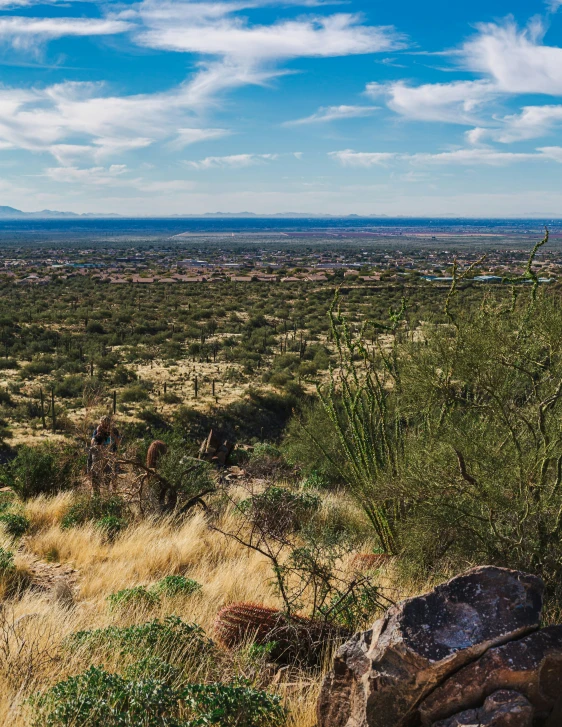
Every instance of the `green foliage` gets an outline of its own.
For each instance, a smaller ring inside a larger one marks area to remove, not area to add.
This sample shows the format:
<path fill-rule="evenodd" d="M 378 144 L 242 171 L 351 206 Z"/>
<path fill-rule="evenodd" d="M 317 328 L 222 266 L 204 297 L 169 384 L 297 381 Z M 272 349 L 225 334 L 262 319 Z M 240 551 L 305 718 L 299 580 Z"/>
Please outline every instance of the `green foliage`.
<path fill-rule="evenodd" d="M 7 534 L 13 537 L 20 537 L 24 535 L 30 526 L 30 521 L 24 516 L 20 514 L 12 513 L 9 512 L 0 514 L 0 522 Z"/>
<path fill-rule="evenodd" d="M 14 560 L 14 556 L 12 552 L 0 547 L 0 576 L 15 570 Z"/>
<path fill-rule="evenodd" d="M 297 492 L 277 486 L 271 486 L 262 492 L 240 502 L 237 508 L 262 530 L 273 533 L 292 532 L 297 531 L 304 527 L 320 506 L 320 498 L 316 495 L 306 492 Z"/>
<path fill-rule="evenodd" d="M 95 522 L 96 527 L 102 531 L 111 540 L 112 540 L 129 525 L 126 519 L 110 514 L 108 514 L 97 520 Z"/>
<path fill-rule="evenodd" d="M 120 400 L 124 403 L 133 403 L 144 402 L 149 399 L 149 395 L 147 390 L 142 386 L 135 384 L 136 385 L 131 385 L 122 390 L 120 394 Z"/>
<path fill-rule="evenodd" d="M 124 589 L 109 595 L 107 599 L 112 610 L 115 609 L 129 607 L 136 607 L 149 608 L 158 605 L 159 601 L 158 595 L 148 590 L 142 586 L 139 586 L 127 589 Z"/>
<path fill-rule="evenodd" d="M 77 455 L 76 449 L 69 445 L 63 445 L 51 443 L 46 443 L 34 447 L 23 445 L 18 448 L 17 455 L 12 461 L 1 468 L 1 475 L 3 483 L 13 488 L 21 497 L 25 499 L 42 494 L 53 494 L 62 490 L 72 488 L 77 484 L 83 462 L 82 457 Z"/>
<path fill-rule="evenodd" d="M 69 637 L 64 644 L 72 651 L 79 649 L 92 653 L 104 648 L 123 657 L 128 656 L 138 659 L 151 655 L 170 661 L 181 658 L 187 654 L 210 654 L 214 649 L 214 643 L 207 638 L 204 631 L 197 624 L 189 624 L 174 616 L 170 616 L 161 621 L 157 619 L 142 624 L 125 627 L 110 626 L 106 628 L 78 632 Z"/>
<path fill-rule="evenodd" d="M 156 679 L 129 680 L 117 674 L 110 673 L 101 668 L 92 666 L 85 672 L 60 682 L 49 690 L 35 697 L 31 702 L 37 715 L 33 724 L 39 727 L 111 727 L 181 727 L 186 724 L 178 719 L 180 694 L 166 682 Z"/>
<path fill-rule="evenodd" d="M 183 698 L 187 706 L 188 718 L 185 723 L 186 727 L 207 727 L 207 725 L 219 725 L 223 727 L 277 727 L 284 724 L 286 715 L 279 696 L 256 690 L 244 683 L 231 685 L 221 684 L 210 684 L 206 685 L 192 684 L 185 687 L 183 691 Z"/>
<path fill-rule="evenodd" d="M 126 523 L 125 514 L 125 503 L 119 496 L 103 497 L 98 495 L 82 497 L 75 502 L 64 515 L 61 522 L 61 527 L 65 529 L 73 527 L 78 527 L 88 522 L 95 521 L 102 529 L 107 527 L 110 531 L 115 530 L 116 532 L 124 527 Z"/>
<path fill-rule="evenodd" d="M 201 589 L 201 584 L 194 580 L 180 575 L 169 575 L 160 580 L 151 590 L 155 594 L 168 597 L 181 596 L 185 596 L 193 594 Z"/>
<path fill-rule="evenodd" d="M 30 701 L 36 716 L 33 723 L 37 727 L 140 727 L 203 727 L 213 725 L 228 727 L 279 727 L 285 722 L 285 711 L 281 704 L 280 697 L 256 690 L 246 684 L 213 684 L 205 685 L 191 684 L 184 687 L 173 687 L 173 679 L 178 673 L 169 665 L 149 659 L 134 665 L 128 669 L 125 676 L 108 672 L 103 668 L 92 666 L 85 672 L 60 682 L 50 689 L 33 697 Z M 146 675 L 149 668 L 154 670 L 151 676 Z"/>

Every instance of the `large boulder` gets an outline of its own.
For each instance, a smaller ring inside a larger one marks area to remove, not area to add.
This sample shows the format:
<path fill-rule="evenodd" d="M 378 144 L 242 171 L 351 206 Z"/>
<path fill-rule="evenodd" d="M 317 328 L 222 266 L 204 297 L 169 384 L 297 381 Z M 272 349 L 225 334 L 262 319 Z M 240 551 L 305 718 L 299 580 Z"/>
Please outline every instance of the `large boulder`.
<path fill-rule="evenodd" d="M 533 633 L 519 640 L 491 649 L 476 661 L 464 667 L 432 692 L 419 707 L 423 725 L 431 725 L 436 721 L 465 709 L 477 706 L 489 695 L 501 688 L 515 689 L 529 699 L 537 711 L 537 716 L 543 718 L 549 715 L 562 691 L 562 626 L 553 626 Z"/>
<path fill-rule="evenodd" d="M 453 716 L 445 720 L 434 723 L 433 727 L 533 727 L 534 708 L 524 696 L 513 690 L 501 690 L 494 693 L 486 699 L 482 708 L 472 709 Z"/>
<path fill-rule="evenodd" d="M 336 655 L 333 668 L 324 681 L 318 704 L 318 727 L 405 727 L 419 720 L 417 709 L 419 703 L 451 674 L 480 656 L 490 648 L 525 635 L 538 627 L 542 604 L 543 583 L 539 578 L 525 573 L 488 566 L 473 569 L 439 586 L 426 595 L 406 600 L 392 607 L 369 631 L 356 635 L 341 648 Z"/>

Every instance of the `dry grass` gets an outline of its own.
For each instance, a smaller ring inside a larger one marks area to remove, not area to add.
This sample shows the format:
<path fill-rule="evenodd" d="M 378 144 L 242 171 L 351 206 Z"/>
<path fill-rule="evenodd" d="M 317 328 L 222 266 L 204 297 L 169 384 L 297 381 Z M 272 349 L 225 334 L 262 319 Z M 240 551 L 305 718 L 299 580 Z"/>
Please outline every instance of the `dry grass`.
<path fill-rule="evenodd" d="M 62 530 L 59 522 L 72 501 L 72 494 L 62 494 L 52 498 L 38 498 L 25 504 L 25 513 L 33 525 L 16 559 L 16 565 L 23 572 L 30 557 L 59 561 L 78 570 L 79 576 L 74 589 L 74 606 L 56 602 L 53 593 L 28 590 L 7 602 L 1 612 L 0 665 L 0 724 L 10 727 L 30 726 L 30 716 L 25 700 L 29 694 L 85 669 L 89 664 L 82 653 L 70 654 L 60 650 L 61 642 L 72 632 L 112 625 L 128 625 L 173 614 L 188 622 L 199 623 L 211 637 L 215 616 L 223 605 L 237 601 L 254 601 L 276 607 L 280 605 L 271 587 L 271 572 L 266 558 L 209 529 L 202 514 L 196 514 L 179 526 L 168 520 L 143 520 L 131 526 L 113 542 L 109 542 L 91 525 Z M 111 609 L 106 598 L 116 591 L 140 585 L 149 586 L 170 574 L 183 574 L 203 584 L 201 590 L 192 596 L 165 597 L 154 607 Z M 289 727 L 312 727 L 315 723 L 315 704 L 321 679 L 294 671 L 288 676 L 281 676 L 273 688 L 283 695 L 291 713 Z M 224 656 L 224 676 L 234 675 L 235 671 L 254 677 L 261 686 L 267 683 L 263 675 L 254 674 L 243 654 Z M 115 654 L 98 654 L 96 660 L 110 669 L 119 667 Z M 190 674 L 191 679 L 205 678 L 205 669 L 218 668 L 216 664 L 201 666 Z M 227 530 L 233 514 L 225 513 L 221 525 Z M 10 540 L 0 534 L 0 545 L 14 549 Z"/>

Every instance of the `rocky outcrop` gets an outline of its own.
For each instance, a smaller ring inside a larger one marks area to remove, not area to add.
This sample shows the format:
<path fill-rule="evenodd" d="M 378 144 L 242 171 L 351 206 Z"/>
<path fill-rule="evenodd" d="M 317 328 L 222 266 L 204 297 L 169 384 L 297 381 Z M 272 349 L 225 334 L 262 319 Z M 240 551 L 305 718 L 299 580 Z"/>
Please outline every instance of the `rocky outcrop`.
<path fill-rule="evenodd" d="M 562 694 L 562 626 L 553 626 L 531 634 L 524 638 L 490 650 L 479 659 L 462 669 L 435 690 L 420 706 L 421 724 L 429 726 L 439 719 L 480 703 L 489 695 L 498 689 L 505 688 L 517 690 L 531 701 L 539 718 L 545 718 L 550 714 L 558 697 Z"/>
<path fill-rule="evenodd" d="M 407 727 L 420 723 L 419 704 L 451 675 L 483 655 L 488 649 L 524 636 L 538 627 L 542 605 L 543 584 L 537 577 L 520 572 L 494 567 L 479 567 L 455 578 L 422 596 L 406 600 L 392 607 L 369 631 L 356 635 L 338 650 L 333 668 L 324 681 L 318 704 L 318 727 Z"/>
<path fill-rule="evenodd" d="M 484 705 L 480 708 L 468 710 L 444 720 L 434 723 L 432 727 L 533 727 L 534 709 L 528 700 L 516 691 L 508 690 L 501 690 L 494 693 L 485 700 Z"/>

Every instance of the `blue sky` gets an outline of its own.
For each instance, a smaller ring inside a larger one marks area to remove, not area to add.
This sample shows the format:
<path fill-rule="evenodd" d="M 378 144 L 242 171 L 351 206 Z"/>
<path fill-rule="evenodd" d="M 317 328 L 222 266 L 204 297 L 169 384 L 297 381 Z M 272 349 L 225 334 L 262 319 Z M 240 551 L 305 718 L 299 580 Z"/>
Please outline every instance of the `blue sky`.
<path fill-rule="evenodd" d="M 319 0 L 150 0 L 117 2 L 0 0 L 0 202 L 26 210 L 51 209 L 143 215 L 194 214 L 219 211 L 284 212 L 347 214 L 503 216 L 562 216 L 562 0 L 536 1 L 474 0 L 470 3 L 362 0 L 342 2 Z"/>

